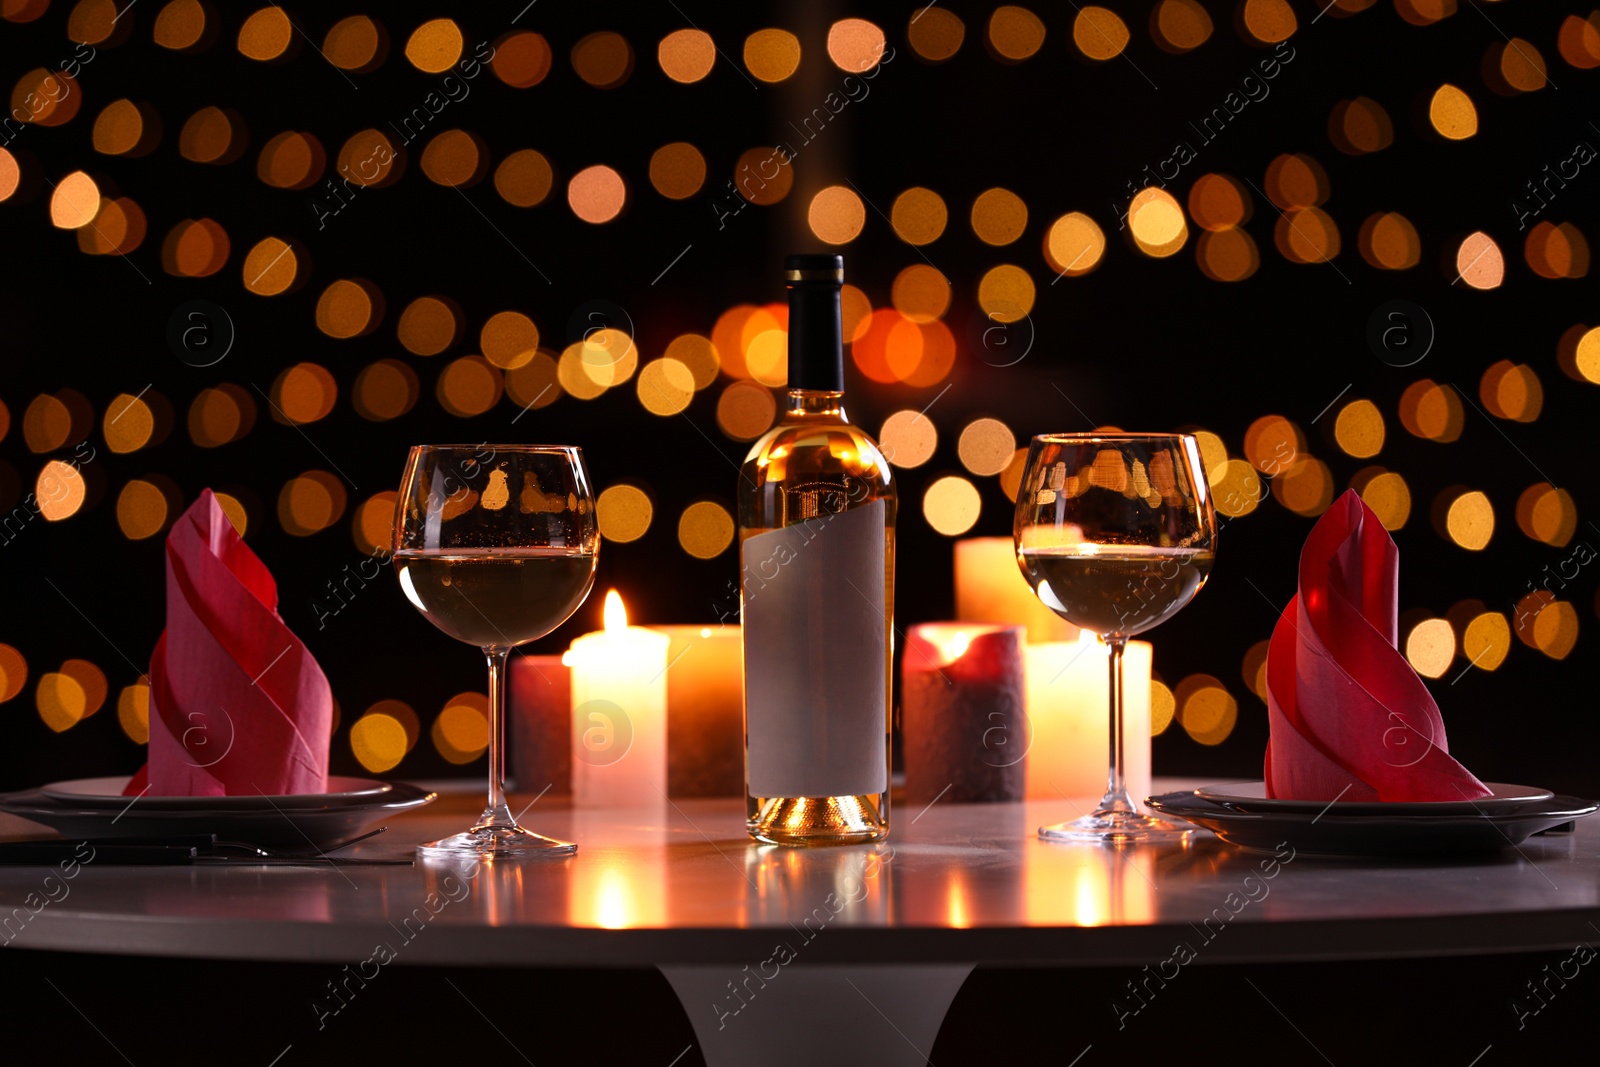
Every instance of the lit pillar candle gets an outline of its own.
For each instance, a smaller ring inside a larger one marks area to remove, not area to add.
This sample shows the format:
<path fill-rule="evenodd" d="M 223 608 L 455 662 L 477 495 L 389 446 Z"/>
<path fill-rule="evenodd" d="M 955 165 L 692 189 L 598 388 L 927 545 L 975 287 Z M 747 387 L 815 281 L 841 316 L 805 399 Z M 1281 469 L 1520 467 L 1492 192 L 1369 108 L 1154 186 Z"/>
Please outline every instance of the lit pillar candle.
<path fill-rule="evenodd" d="M 628 626 L 622 601 L 614 590 L 607 593 L 604 610 L 604 630 L 577 638 L 562 659 L 571 672 L 572 744 L 572 793 L 575 806 L 621 807 L 665 804 L 667 781 L 667 653 L 671 638 L 646 628 Z"/>
<path fill-rule="evenodd" d="M 672 797 L 744 796 L 742 640 L 738 624 L 713 627 L 680 625 L 651 628 L 669 636 L 667 679 L 667 725 L 668 795 Z"/>
<path fill-rule="evenodd" d="M 572 753 L 571 738 L 572 711 L 569 667 L 564 665 L 560 656 L 526 656 L 514 653 L 510 659 L 510 764 L 518 791 L 537 794 L 547 790 L 552 795 L 570 794 Z"/>
<path fill-rule="evenodd" d="M 908 803 L 925 804 L 941 798 L 953 802 L 998 802 L 1022 799 L 1027 732 L 1024 713 L 1023 629 L 1018 626 L 988 626 L 952 623 L 927 623 L 909 628 L 902 660 L 902 722 Z"/>
<path fill-rule="evenodd" d="M 1074 640 L 1079 630 L 1044 606 L 1021 573 L 1016 560 L 1014 541 L 1009 536 L 959 539 L 954 546 L 956 601 L 956 618 L 961 621 L 1024 626 L 1028 643 Z"/>
<path fill-rule="evenodd" d="M 1103 643 L 1086 631 L 1076 641 L 1035 644 L 1024 648 L 1027 710 L 1032 735 L 1026 762 L 1026 796 L 1031 799 L 1089 798 L 1091 807 L 1105 793 L 1109 764 L 1109 652 Z M 1130 640 L 1123 659 L 1125 708 L 1124 769 L 1129 793 L 1140 805 L 1150 792 L 1150 686 L 1152 644 Z"/>

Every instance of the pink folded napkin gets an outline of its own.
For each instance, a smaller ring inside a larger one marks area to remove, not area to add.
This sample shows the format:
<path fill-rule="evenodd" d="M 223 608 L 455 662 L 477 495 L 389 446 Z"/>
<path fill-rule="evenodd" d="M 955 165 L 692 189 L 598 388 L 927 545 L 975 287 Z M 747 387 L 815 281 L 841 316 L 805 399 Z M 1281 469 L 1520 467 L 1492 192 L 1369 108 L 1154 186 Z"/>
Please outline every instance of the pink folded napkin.
<path fill-rule="evenodd" d="M 1381 523 L 1354 490 L 1347 491 L 1318 521 L 1302 550 L 1299 563 L 1299 591 L 1280 618 L 1270 641 L 1266 679 L 1270 730 L 1264 772 L 1268 797 L 1305 800 L 1456 801 L 1489 796 L 1491 791 L 1448 754 L 1444 723 L 1431 694 L 1397 648 L 1398 550 Z"/>
<path fill-rule="evenodd" d="M 242 541 L 210 491 L 206 489 L 174 525 L 167 538 L 166 627 L 154 651 L 150 667 L 149 761 L 126 787 L 128 796 L 148 789 L 150 795 L 275 795 L 325 792 L 333 703 L 327 679 L 307 650 L 276 613 L 277 586 L 263 563 Z"/>

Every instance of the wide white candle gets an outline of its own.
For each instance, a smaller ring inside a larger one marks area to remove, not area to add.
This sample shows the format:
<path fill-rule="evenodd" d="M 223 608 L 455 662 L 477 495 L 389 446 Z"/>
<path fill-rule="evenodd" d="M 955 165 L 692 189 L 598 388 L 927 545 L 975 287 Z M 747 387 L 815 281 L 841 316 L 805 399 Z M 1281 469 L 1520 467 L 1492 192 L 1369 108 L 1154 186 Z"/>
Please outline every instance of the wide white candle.
<path fill-rule="evenodd" d="M 1096 637 L 1085 630 L 1076 641 L 1033 644 L 1024 647 L 1025 698 L 1032 738 L 1025 764 L 1026 796 L 1030 799 L 1070 799 L 1084 810 L 1066 813 L 1068 820 L 1089 812 L 1105 791 L 1109 766 L 1109 650 Z M 1124 654 L 1124 771 L 1130 796 L 1140 805 L 1150 792 L 1150 687 L 1152 644 L 1130 640 Z"/>
<path fill-rule="evenodd" d="M 744 762 L 742 643 L 739 625 L 714 626 L 681 625 L 653 627 L 671 639 L 668 658 L 668 741 L 669 797 L 744 796 Z"/>
<path fill-rule="evenodd" d="M 670 637 L 646 628 L 628 626 L 622 600 L 614 590 L 606 594 L 603 631 L 577 637 L 562 660 L 571 669 L 572 745 L 572 794 L 575 807 L 628 807 L 665 804 L 667 791 L 667 659 Z"/>
<path fill-rule="evenodd" d="M 1029 643 L 1075 640 L 1079 629 L 1058 616 L 1041 602 L 1018 567 L 1013 539 L 1008 536 L 960 539 L 954 545 L 954 561 L 956 596 L 956 617 L 958 621 L 1025 626 Z"/>

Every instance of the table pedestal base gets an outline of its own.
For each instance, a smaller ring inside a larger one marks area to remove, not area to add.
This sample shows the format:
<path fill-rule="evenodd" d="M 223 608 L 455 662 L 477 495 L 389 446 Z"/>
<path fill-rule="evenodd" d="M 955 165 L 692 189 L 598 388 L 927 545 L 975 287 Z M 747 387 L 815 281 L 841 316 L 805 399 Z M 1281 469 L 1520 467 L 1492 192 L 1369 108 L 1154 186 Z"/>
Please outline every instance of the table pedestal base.
<path fill-rule="evenodd" d="M 871 1063 L 878 1067 L 925 1064 L 948 1008 L 974 966 L 970 964 L 906 965 L 806 965 L 792 962 L 765 979 L 755 967 L 711 966 L 660 966 L 691 1019 L 708 1067 L 757 1064 L 779 1067 L 847 1062 Z"/>

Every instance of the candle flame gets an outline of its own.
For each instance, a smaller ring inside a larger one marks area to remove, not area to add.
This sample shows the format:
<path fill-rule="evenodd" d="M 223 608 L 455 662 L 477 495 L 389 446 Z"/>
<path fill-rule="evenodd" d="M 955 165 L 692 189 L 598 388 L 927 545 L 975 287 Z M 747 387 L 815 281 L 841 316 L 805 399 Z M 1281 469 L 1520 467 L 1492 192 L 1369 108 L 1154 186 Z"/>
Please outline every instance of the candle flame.
<path fill-rule="evenodd" d="M 969 648 L 971 641 L 971 634 L 964 630 L 957 630 L 953 634 L 939 635 L 939 631 L 935 630 L 931 636 L 945 664 L 952 663 L 962 657 Z"/>
<path fill-rule="evenodd" d="M 625 608 L 619 594 L 614 589 L 608 591 L 604 603 L 603 615 L 604 629 L 607 634 L 619 634 L 628 627 L 628 622 Z"/>

